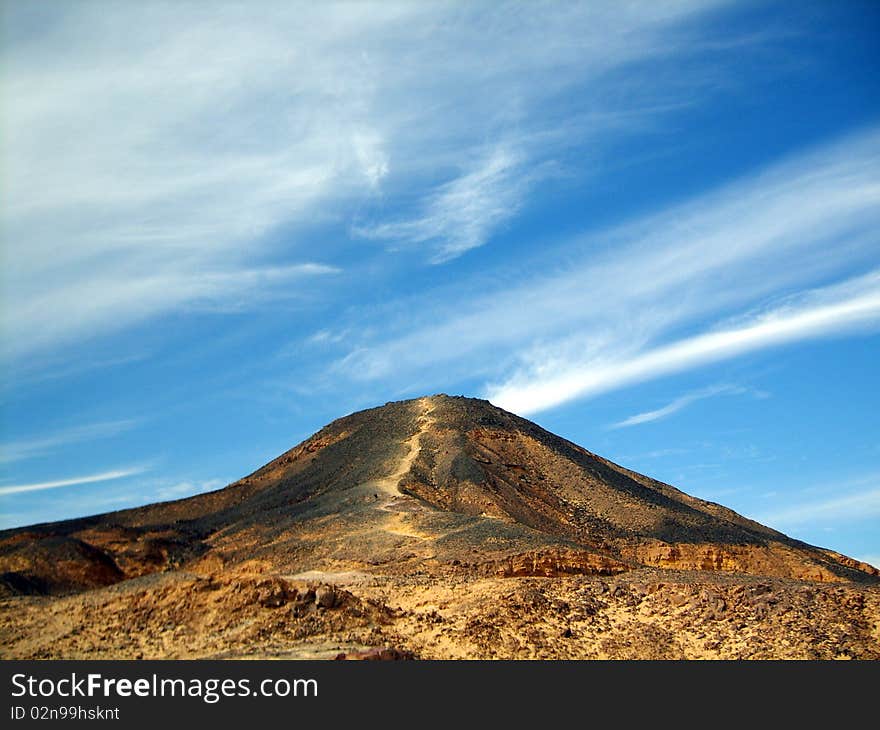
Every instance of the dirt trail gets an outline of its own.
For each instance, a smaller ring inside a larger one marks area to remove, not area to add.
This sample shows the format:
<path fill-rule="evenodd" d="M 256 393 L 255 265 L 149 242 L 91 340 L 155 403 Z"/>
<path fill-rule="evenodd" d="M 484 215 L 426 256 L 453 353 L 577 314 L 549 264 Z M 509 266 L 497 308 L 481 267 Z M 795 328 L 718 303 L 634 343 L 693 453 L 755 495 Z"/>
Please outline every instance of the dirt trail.
<path fill-rule="evenodd" d="M 421 539 L 431 539 L 436 536 L 421 533 L 408 524 L 406 518 L 408 513 L 419 512 L 425 509 L 419 501 L 399 490 L 399 482 L 410 470 L 421 449 L 421 435 L 435 422 L 431 415 L 434 408 L 429 398 L 424 398 L 419 401 L 422 411 L 418 419 L 419 429 L 405 442 L 409 450 L 401 460 L 394 472 L 383 478 L 375 481 L 371 485 L 384 495 L 385 499 L 378 505 L 378 509 L 390 513 L 389 517 L 382 529 L 392 534 Z"/>
<path fill-rule="evenodd" d="M 293 581 L 318 582 L 329 584 L 350 586 L 359 585 L 376 585 L 382 577 L 374 574 L 361 571 L 336 571 L 310 570 L 294 574 L 287 574 L 281 575 L 282 579 Z"/>

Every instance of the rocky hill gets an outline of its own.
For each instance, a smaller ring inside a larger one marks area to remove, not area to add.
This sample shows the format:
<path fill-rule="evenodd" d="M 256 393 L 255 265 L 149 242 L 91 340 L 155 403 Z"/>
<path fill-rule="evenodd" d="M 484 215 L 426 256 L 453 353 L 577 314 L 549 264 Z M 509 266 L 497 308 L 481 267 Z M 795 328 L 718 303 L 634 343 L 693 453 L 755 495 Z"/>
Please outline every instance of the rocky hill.
<path fill-rule="evenodd" d="M 388 404 L 341 418 L 252 474 L 220 490 L 177 501 L 0 533 L 0 651 L 7 656 L 218 656 L 485 657 L 880 656 L 880 573 L 870 565 L 792 539 L 732 511 L 621 467 L 485 401 L 440 395 Z M 99 606 L 103 624 L 87 620 Z"/>

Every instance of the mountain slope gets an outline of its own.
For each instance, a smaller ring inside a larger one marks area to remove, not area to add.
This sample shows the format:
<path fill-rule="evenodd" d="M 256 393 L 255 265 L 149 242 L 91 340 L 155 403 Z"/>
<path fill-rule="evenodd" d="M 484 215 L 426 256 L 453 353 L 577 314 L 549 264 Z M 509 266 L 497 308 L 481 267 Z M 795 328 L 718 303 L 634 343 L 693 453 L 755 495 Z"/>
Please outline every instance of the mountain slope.
<path fill-rule="evenodd" d="M 826 582 L 875 581 L 879 573 L 869 565 L 802 543 L 716 504 L 693 498 L 670 486 L 620 467 L 485 401 L 440 395 L 388 404 L 341 418 L 247 477 L 220 490 L 177 501 L 0 533 L 0 578 L 8 593 L 62 593 L 110 584 L 141 575 L 178 568 L 203 570 L 247 564 L 287 575 L 360 572 L 396 575 L 427 572 L 439 575 L 468 571 L 483 575 L 615 574 L 645 566 L 684 570 L 718 571 Z"/>
<path fill-rule="evenodd" d="M 482 400 L 434 396 L 389 404 L 343 417 L 255 472 L 225 488 L 182 500 L 0 533 L 0 655 L 4 658 L 653 658 L 880 658 L 880 581 L 875 568 L 792 539 L 737 514 L 612 463 Z"/>

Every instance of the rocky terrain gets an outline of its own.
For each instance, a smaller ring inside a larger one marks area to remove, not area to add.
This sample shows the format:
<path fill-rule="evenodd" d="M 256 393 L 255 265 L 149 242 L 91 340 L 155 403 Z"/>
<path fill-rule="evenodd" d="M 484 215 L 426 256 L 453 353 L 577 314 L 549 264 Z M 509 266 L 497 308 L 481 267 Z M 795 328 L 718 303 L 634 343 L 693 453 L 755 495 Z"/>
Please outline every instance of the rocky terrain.
<path fill-rule="evenodd" d="M 7 658 L 229 658 L 249 657 L 374 659 L 443 658 L 880 658 L 880 572 L 871 566 L 795 540 L 722 507 L 623 468 L 484 401 L 443 395 L 388 404 L 339 419 L 259 470 L 224 489 L 175 502 L 0 532 L 0 656 Z"/>

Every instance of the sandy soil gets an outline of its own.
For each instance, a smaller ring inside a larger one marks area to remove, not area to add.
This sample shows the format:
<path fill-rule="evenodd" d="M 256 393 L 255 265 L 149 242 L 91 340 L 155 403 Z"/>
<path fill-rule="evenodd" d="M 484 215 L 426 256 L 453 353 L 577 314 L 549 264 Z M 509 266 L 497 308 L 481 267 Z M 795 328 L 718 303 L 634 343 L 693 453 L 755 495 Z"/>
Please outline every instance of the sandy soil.
<path fill-rule="evenodd" d="M 356 573 L 314 574 L 283 577 L 269 574 L 232 572 L 209 575 L 169 573 L 143 577 L 110 587 L 62 598 L 18 597 L 0 600 L 0 656 L 11 658 L 327 658 L 383 647 L 422 659 L 545 659 L 566 658 L 589 659 L 876 659 L 880 658 L 880 589 L 849 584 L 827 585 L 784 580 L 644 569 L 613 577 L 486 578 L 469 575 L 421 576 L 405 579 Z"/>

